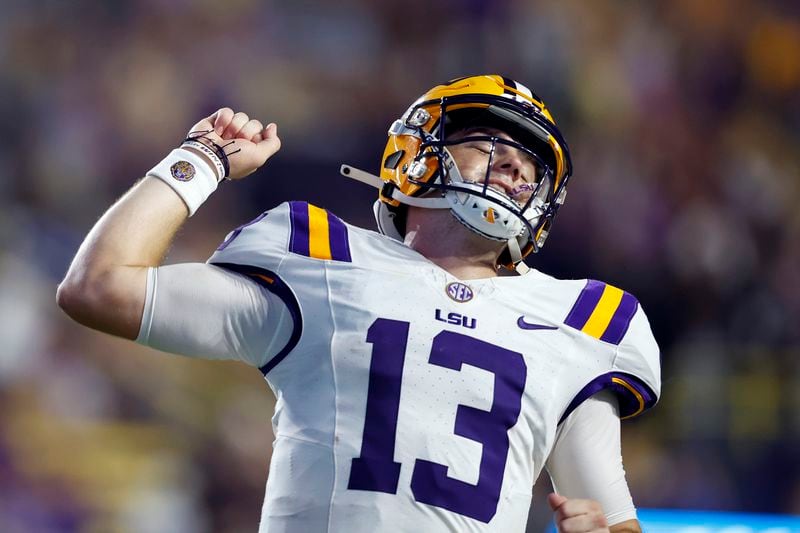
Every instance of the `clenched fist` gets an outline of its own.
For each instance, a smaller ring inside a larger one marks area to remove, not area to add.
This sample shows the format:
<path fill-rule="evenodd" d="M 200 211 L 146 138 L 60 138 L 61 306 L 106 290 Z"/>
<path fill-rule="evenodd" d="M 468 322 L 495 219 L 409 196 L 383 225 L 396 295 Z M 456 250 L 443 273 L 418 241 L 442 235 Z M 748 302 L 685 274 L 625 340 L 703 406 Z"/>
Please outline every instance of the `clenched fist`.
<path fill-rule="evenodd" d="M 553 511 L 556 525 L 559 533 L 609 533 L 608 525 L 602 508 L 598 502 L 592 500 L 578 499 L 569 499 L 552 492 L 548 497 L 548 503 Z"/>
<path fill-rule="evenodd" d="M 202 119 L 192 127 L 190 134 L 193 138 L 200 132 L 207 132 L 202 137 L 224 148 L 224 152 L 228 155 L 229 167 L 228 179 L 240 179 L 250 174 L 259 168 L 273 155 L 281 148 L 281 142 L 277 134 L 277 124 L 271 123 L 264 127 L 262 123 L 255 119 L 250 119 L 248 115 L 242 112 L 234 112 L 231 108 L 223 107 L 208 117 Z"/>

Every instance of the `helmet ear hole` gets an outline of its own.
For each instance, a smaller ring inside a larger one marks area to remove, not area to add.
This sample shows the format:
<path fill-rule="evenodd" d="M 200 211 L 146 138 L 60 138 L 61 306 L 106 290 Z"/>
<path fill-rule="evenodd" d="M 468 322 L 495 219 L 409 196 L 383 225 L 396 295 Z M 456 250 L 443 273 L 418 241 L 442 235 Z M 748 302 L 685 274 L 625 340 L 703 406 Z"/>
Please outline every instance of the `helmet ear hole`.
<path fill-rule="evenodd" d="M 405 153 L 404 150 L 399 150 L 387 156 L 384 161 L 384 165 L 383 165 L 385 169 L 394 170 L 396 169 Z"/>

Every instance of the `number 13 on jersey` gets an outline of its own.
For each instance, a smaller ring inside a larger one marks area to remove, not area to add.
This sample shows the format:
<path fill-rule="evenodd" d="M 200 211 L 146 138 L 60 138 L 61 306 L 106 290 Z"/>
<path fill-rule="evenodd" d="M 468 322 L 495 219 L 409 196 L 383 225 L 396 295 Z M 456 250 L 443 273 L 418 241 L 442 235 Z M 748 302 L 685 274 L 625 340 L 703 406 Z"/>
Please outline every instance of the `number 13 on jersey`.
<path fill-rule="evenodd" d="M 491 372 L 494 376 L 494 392 L 491 410 L 486 411 L 459 404 L 456 414 L 454 434 L 482 443 L 478 482 L 474 485 L 447 476 L 448 466 L 419 458 L 415 459 L 410 488 L 416 501 L 435 506 L 487 523 L 491 520 L 497 510 L 509 447 L 508 430 L 515 425 L 519 416 L 527 369 L 521 354 L 469 336 L 450 331 L 442 331 L 434 337 L 428 363 L 459 372 L 463 363 Z M 378 318 L 368 329 L 367 342 L 373 345 L 362 444 L 360 456 L 352 460 L 348 489 L 396 494 L 402 464 L 394 461 L 395 444 L 404 364 L 409 331 L 409 322 Z"/>

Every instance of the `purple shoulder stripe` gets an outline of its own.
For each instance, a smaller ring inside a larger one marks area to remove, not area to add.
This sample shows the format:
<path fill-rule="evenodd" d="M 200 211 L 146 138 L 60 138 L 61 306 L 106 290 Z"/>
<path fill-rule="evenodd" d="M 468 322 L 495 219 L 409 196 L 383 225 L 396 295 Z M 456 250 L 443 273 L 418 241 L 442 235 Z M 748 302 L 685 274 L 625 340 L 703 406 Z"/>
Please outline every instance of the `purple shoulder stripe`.
<path fill-rule="evenodd" d="M 290 221 L 291 229 L 289 247 L 289 251 L 302 255 L 309 256 L 309 225 L 308 206 L 307 202 L 301 201 L 294 201 L 289 202 L 290 212 Z"/>
<path fill-rule="evenodd" d="M 579 295 L 576 301 L 565 320 L 565 324 L 579 330 L 583 328 L 597 305 L 604 291 L 606 284 L 595 280 L 588 280 L 584 288 Z"/>
<path fill-rule="evenodd" d="M 303 201 L 289 201 L 291 230 L 289 245 L 289 251 L 297 254 L 324 260 L 333 260 L 343 262 L 352 262 L 347 226 L 343 221 L 328 211 L 309 204 Z"/>
<path fill-rule="evenodd" d="M 329 228 L 329 234 L 331 254 L 332 259 L 344 262 L 352 262 L 349 245 L 347 228 L 342 220 L 331 213 L 327 211 L 327 217 Z"/>
<path fill-rule="evenodd" d="M 617 345 L 622 341 L 629 327 L 630 323 L 638 308 L 638 301 L 631 294 L 624 292 L 621 301 L 610 322 L 600 339 L 606 342 Z"/>

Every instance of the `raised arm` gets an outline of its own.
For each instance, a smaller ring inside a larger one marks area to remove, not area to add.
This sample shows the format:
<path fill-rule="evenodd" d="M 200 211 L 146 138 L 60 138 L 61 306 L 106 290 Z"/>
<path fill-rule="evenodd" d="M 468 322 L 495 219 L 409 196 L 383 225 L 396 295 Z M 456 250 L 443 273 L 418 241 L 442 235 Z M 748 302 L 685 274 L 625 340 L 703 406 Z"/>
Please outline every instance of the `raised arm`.
<path fill-rule="evenodd" d="M 84 240 L 57 291 L 58 305 L 73 319 L 91 328 L 130 339 L 136 339 L 139 330 L 146 294 L 147 268 L 160 265 L 177 232 L 193 210 L 216 188 L 214 184 L 200 187 L 199 179 L 204 176 L 220 177 L 212 160 L 198 148 L 186 147 L 201 167 L 182 173 L 183 167 L 177 167 L 172 176 L 180 182 L 175 189 L 160 178 L 149 176 L 140 181 L 109 209 L 95 225 Z M 262 123 L 225 107 L 193 125 L 191 132 L 204 131 L 206 140 L 225 147 L 229 163 L 228 179 L 240 179 L 252 173 L 281 148 L 275 124 L 263 127 Z M 182 197 L 176 190 L 184 191 Z M 198 182 L 190 181 L 197 176 Z"/>

